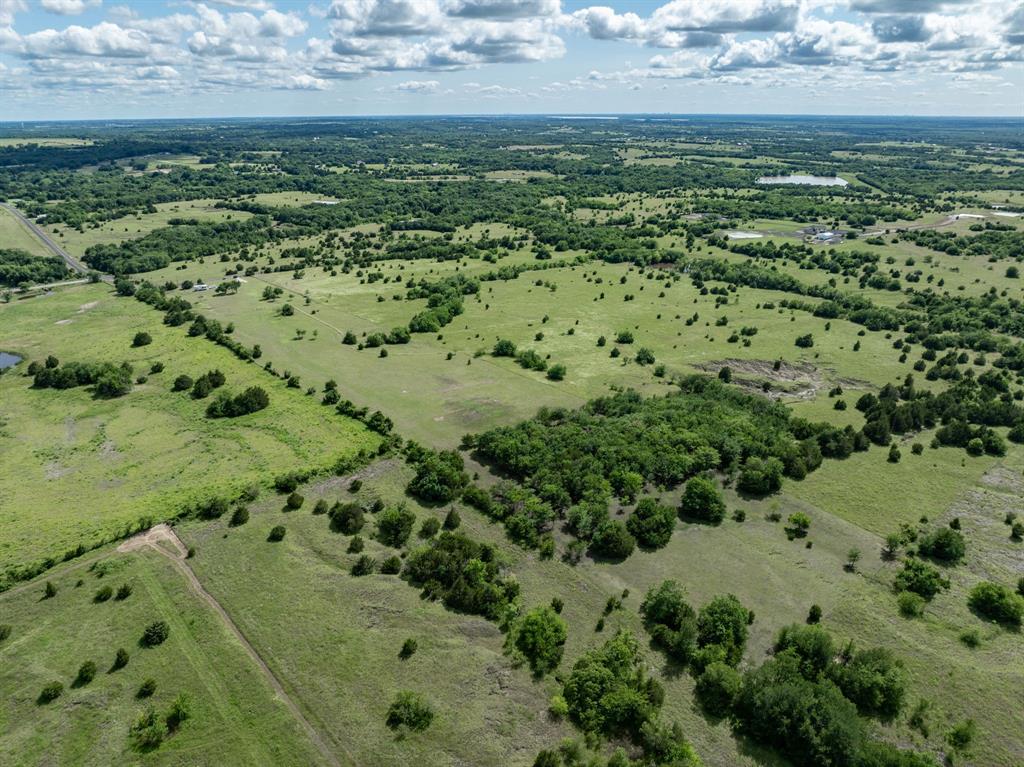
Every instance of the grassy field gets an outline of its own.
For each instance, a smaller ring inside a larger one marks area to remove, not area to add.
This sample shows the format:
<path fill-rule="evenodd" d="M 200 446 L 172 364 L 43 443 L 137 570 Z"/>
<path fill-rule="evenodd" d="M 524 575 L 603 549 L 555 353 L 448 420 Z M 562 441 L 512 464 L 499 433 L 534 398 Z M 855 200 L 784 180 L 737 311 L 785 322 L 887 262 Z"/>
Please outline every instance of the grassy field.
<path fill-rule="evenodd" d="M 5 512 L 0 523 L 0 566 L 4 568 L 62 554 L 69 548 L 103 538 L 144 517 L 162 518 L 217 493 L 236 492 L 252 483 L 267 485 L 274 476 L 288 470 L 331 466 L 338 457 L 376 446 L 378 440 L 361 426 L 269 376 L 256 365 L 241 362 L 226 350 L 202 339 L 189 338 L 183 329 L 163 326 L 160 313 L 132 299 L 115 298 L 107 285 L 90 285 L 0 306 L 0 347 L 36 361 L 54 353 L 61 361 L 131 362 L 137 375 L 147 374 L 154 361 L 167 366 L 124 397 L 111 400 L 97 399 L 84 388 L 60 390 L 30 388 L 30 380 L 19 374 L 24 364 L 0 378 L 0 460 L 6 468 L 0 476 L 0 496 Z M 183 373 L 195 378 L 216 367 L 226 373 L 226 389 L 236 393 L 255 383 L 267 388 L 272 399 L 269 409 L 238 419 L 207 420 L 204 402 L 170 391 L 174 378 Z M 133 349 L 132 336 L 138 331 L 149 332 L 152 344 Z"/>
<path fill-rule="evenodd" d="M 52 255 L 51 251 L 18 219 L 6 209 L 0 207 L 0 249 L 20 249 L 35 255 L 44 256 Z"/>
<path fill-rule="evenodd" d="M 39 581 L 0 596 L 0 616 L 11 628 L 11 636 L 0 644 L 0 749 L 6 765 L 72 764 L 101 766 L 115 764 L 166 765 L 314 765 L 321 759 L 268 684 L 210 608 L 198 601 L 169 562 L 156 554 L 116 555 L 108 551 L 95 572 L 85 567 L 65 567 L 47 576 L 58 588 L 56 597 L 42 600 L 43 586 Z M 131 747 L 129 727 L 149 704 L 135 694 L 145 679 L 155 680 L 157 689 L 150 702 L 162 713 L 176 696 L 183 692 L 192 700 L 192 719 L 152 753 L 140 753 Z M 158 619 L 171 625 L 166 643 L 151 649 L 138 645 L 144 628 Z M 94 603 L 93 596 L 102 585 L 118 586 L 128 582 L 134 590 L 128 599 Z M 65 691 L 58 699 L 45 705 L 37 702 L 41 688 L 50 681 L 62 681 Z M 95 679 L 86 686 L 73 687 L 79 666 L 90 659 L 98 666 Z M 116 649 L 125 648 L 130 656 L 126 668 L 111 671 Z"/>

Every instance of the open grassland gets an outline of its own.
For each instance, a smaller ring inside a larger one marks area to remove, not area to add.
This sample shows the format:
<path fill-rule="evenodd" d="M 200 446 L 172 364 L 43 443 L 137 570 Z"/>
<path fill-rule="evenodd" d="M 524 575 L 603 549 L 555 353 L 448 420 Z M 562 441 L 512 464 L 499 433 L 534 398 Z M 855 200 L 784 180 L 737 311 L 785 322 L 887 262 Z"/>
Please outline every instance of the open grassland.
<path fill-rule="evenodd" d="M 56 596 L 43 600 L 43 583 L 38 581 L 0 595 L 0 615 L 12 632 L 0 645 L 0 748 L 5 766 L 18 767 L 43 764 L 110 765 L 315 765 L 322 761 L 272 689 L 211 608 L 199 601 L 169 562 L 155 553 L 117 555 L 107 550 L 96 571 L 82 566 L 65 566 L 47 576 L 57 588 Z M 173 700 L 184 692 L 192 702 L 192 718 L 156 750 L 145 754 L 131 747 L 129 727 L 152 704 L 162 716 Z M 160 619 L 171 626 L 167 641 L 153 649 L 139 646 L 144 627 Z M 133 589 L 128 599 L 94 603 L 96 591 L 107 584 L 115 589 L 127 582 Z M 52 703 L 36 702 L 44 684 L 61 681 L 65 692 Z M 97 664 L 96 676 L 88 685 L 73 686 L 79 667 L 88 660 Z M 155 695 L 144 701 L 136 693 L 147 678 L 156 681 Z M 112 666 L 119 647 L 130 653 L 126 667 L 114 671 Z"/>
<path fill-rule="evenodd" d="M 49 256 L 53 253 L 13 214 L 6 209 L 0 207 L 0 249 L 20 249 L 39 256 Z"/>
<path fill-rule="evenodd" d="M 0 564 L 5 568 L 59 555 L 81 543 L 89 544 L 143 518 L 160 519 L 182 511 L 215 494 L 236 494 L 251 483 L 266 484 L 285 470 L 327 468 L 339 458 L 376 445 L 378 440 L 361 426 L 269 376 L 255 364 L 244 364 L 223 348 L 162 324 L 160 314 L 135 300 L 115 297 L 107 285 L 90 285 L 0 306 L 0 348 L 37 361 L 53 353 L 60 361 L 128 363 L 147 380 L 119 399 L 97 399 L 89 389 L 32 389 L 30 379 L 20 374 L 25 362 L 0 378 L 0 500 L 5 511 L 0 526 Z M 215 368 L 225 372 L 227 389 L 235 394 L 252 385 L 262 385 L 271 395 L 268 409 L 238 419 L 206 419 L 206 401 L 192 399 L 187 392 L 171 393 L 171 384 L 179 374 L 195 378 Z M 150 333 L 153 343 L 133 349 L 132 338 L 139 331 Z M 166 366 L 163 372 L 149 375 L 150 367 L 158 361 Z"/>
<path fill-rule="evenodd" d="M 350 538 L 330 531 L 326 518 L 309 514 L 316 499 L 408 502 L 420 521 L 446 512 L 421 506 L 402 494 L 411 470 L 388 460 L 359 472 L 363 485 L 356 495 L 347 490 L 348 480 L 329 480 L 301 490 L 306 500 L 302 509 L 286 513 L 281 497 L 253 505 L 251 521 L 241 528 L 187 523 L 179 532 L 199 552 L 192 564 L 208 589 L 242 622 L 242 629 L 324 723 L 341 723 L 332 734 L 360 763 L 444 765 L 468 759 L 475 764 L 529 765 L 537 748 L 554 744 L 570 731 L 545 713 L 546 700 L 559 689 L 550 678 L 539 682 L 501 653 L 502 638 L 494 624 L 423 601 L 416 590 L 395 576 L 377 574 L 358 578 L 347 572 L 358 556 L 346 552 Z M 1021 556 L 1004 536 L 979 537 L 965 568 L 953 573 L 953 589 L 935 599 L 920 620 L 900 618 L 890 586 L 897 566 L 880 558 L 882 538 L 789 495 L 799 485 L 787 482 L 784 495 L 759 502 L 728 495 L 729 506 L 747 511 L 746 522 L 728 520 L 716 528 L 680 523 L 668 547 L 655 553 L 638 552 L 622 563 L 544 561 L 506 541 L 501 528 L 460 505 L 464 531 L 499 548 L 520 583 L 525 608 L 562 598 L 569 632 L 562 669 L 623 626 L 645 635 L 636 610 L 646 590 L 666 577 L 679 580 L 695 607 L 722 593 L 734 593 L 756 613 L 744 663 L 757 666 L 783 625 L 802 622 L 811 603 L 823 606 L 825 628 L 864 647 L 886 646 L 906 661 L 910 676 L 910 705 L 925 697 L 933 702 L 931 739 L 924 739 L 901 720 L 878 728 L 883 739 L 941 750 L 941 734 L 951 724 L 969 715 L 984 723 L 977 753 L 978 764 L 1014 766 L 1024 755 L 1013 733 L 1024 725 L 1021 704 L 1023 656 L 1017 636 L 980 622 L 966 610 L 966 591 L 981 577 L 997 576 L 981 564 L 997 558 L 1005 562 L 997 577 L 1006 578 Z M 781 763 L 733 735 L 727 723 L 708 720 L 692 702 L 693 678 L 650 646 L 645 658 L 666 686 L 666 714 L 680 723 L 709 767 Z M 439 715 L 429 731 L 398 740 L 382 726 L 386 705 L 399 689 L 413 689 L 425 693 Z M 812 518 L 808 539 L 788 541 L 782 524 L 765 518 L 772 511 L 786 516 L 798 510 Z M 608 599 L 629 589 L 623 608 L 608 615 L 603 632 L 594 631 Z M 996 507 L 963 523 L 970 535 L 998 522 Z M 971 651 L 956 638 L 967 627 L 981 630 L 982 646 Z M 843 570 L 848 549 L 859 548 L 864 556 L 856 574 Z M 420 647 L 411 659 L 401 660 L 397 652 L 407 637 L 417 638 Z M 381 561 L 395 551 L 368 539 L 365 552 Z M 282 544 L 266 543 L 267 531 L 279 523 L 289 530 Z M 1001 487 L 1002 492 L 1020 502 L 1019 487 Z M 935 522 L 945 521 L 946 511 L 935 508 Z M 264 576 L 257 582 L 250 577 L 253 567 Z M 351 707 L 353 695 L 366 704 Z"/>

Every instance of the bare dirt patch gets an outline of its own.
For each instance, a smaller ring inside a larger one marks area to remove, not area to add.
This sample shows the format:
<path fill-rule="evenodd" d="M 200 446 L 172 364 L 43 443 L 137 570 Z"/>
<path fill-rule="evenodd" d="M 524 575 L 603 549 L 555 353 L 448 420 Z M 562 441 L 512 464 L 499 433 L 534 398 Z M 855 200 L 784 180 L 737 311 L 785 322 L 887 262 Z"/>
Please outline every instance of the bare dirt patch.
<path fill-rule="evenodd" d="M 809 400 L 814 399 L 819 391 L 826 386 L 826 382 L 819 369 L 808 363 L 796 363 L 782 362 L 776 370 L 776 361 L 760 360 L 743 360 L 731 358 L 697 365 L 700 370 L 717 374 L 723 368 L 728 367 L 732 373 L 732 383 L 750 392 L 759 393 L 773 399 L 790 399 Z M 768 391 L 764 391 L 762 387 L 765 382 L 772 384 Z"/>

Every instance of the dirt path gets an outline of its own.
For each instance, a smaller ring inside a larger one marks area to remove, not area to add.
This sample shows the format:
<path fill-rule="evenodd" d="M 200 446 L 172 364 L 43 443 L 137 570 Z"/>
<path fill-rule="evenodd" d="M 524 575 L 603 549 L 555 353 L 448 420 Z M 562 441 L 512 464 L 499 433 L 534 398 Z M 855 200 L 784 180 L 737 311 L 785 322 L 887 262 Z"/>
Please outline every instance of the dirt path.
<path fill-rule="evenodd" d="M 279 698 L 286 706 L 321 753 L 327 763 L 335 767 L 341 767 L 341 764 L 319 733 L 306 718 L 298 706 L 284 689 L 279 680 L 222 606 L 202 585 L 186 560 L 187 549 L 169 525 L 161 523 L 145 532 L 128 539 L 118 546 L 117 551 L 123 553 L 149 549 L 157 552 L 168 559 L 185 577 L 194 593 L 212 608 L 263 673 Z M 350 763 L 355 764 L 355 760 L 346 752 Z"/>

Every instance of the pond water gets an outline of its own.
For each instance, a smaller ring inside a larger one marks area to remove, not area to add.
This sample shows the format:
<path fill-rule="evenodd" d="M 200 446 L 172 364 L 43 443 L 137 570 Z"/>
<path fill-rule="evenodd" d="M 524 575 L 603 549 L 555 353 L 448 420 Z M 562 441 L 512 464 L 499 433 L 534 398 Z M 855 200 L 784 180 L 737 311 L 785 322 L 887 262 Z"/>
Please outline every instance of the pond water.
<path fill-rule="evenodd" d="M 770 185 L 789 184 L 821 186 L 847 186 L 849 182 L 839 177 L 833 177 L 806 175 L 794 174 L 796 175 L 778 176 L 762 176 L 757 179 L 757 183 Z"/>
<path fill-rule="evenodd" d="M 16 355 L 9 353 L 0 351 L 0 370 L 6 369 L 12 367 L 20 362 L 22 358 Z"/>

